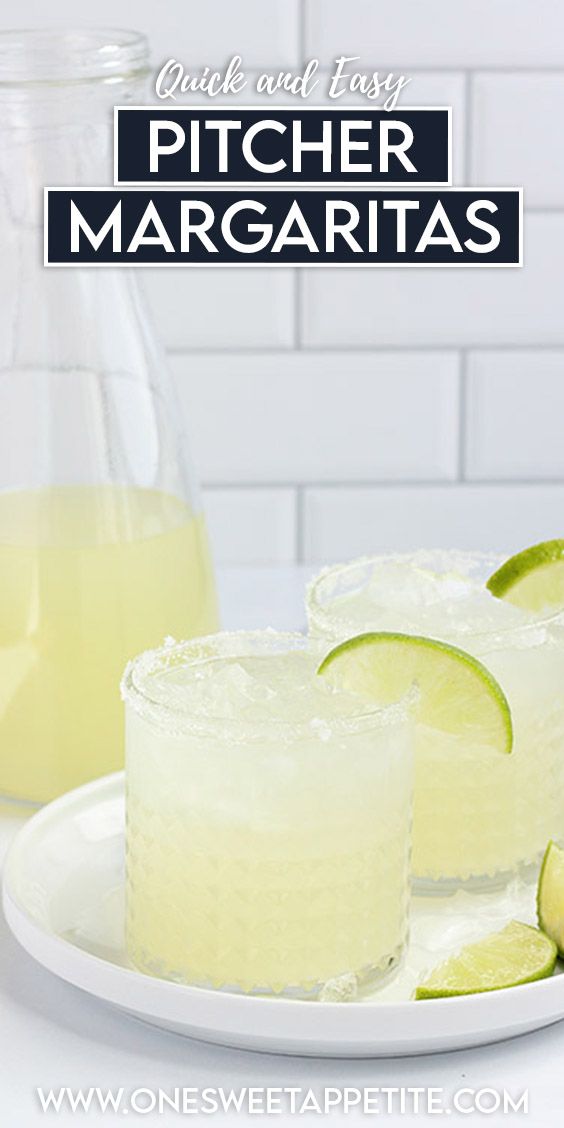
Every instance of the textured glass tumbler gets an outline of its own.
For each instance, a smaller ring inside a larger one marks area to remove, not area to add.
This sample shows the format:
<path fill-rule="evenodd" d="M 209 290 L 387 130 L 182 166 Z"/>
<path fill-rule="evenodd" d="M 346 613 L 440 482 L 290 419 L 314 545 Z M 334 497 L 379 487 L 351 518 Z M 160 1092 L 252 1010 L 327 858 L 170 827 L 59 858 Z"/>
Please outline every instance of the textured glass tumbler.
<path fill-rule="evenodd" d="M 457 646 L 478 658 L 498 681 L 510 706 L 515 741 L 510 755 L 474 745 L 466 738 L 417 725 L 416 738 L 412 869 L 421 891 L 427 883 L 477 887 L 503 883 L 515 873 L 538 861 L 550 838 L 561 838 L 564 831 L 564 631 L 562 616 L 530 615 L 488 595 L 483 582 L 502 562 L 497 556 L 449 551 L 424 552 L 373 557 L 328 569 L 312 582 L 308 594 L 308 616 L 311 634 L 332 643 L 368 630 L 389 630 L 428 635 Z M 416 596 L 425 582 L 427 596 Z"/>
<path fill-rule="evenodd" d="M 320 655 L 304 637 L 267 631 L 218 635 L 149 652 L 129 665 L 121 687 L 126 704 L 127 850 L 127 947 L 132 964 L 142 971 L 179 982 L 251 993 L 275 993 L 305 997 L 375 983 L 397 963 L 406 940 L 412 775 L 412 728 L 410 700 L 377 711 L 349 694 L 336 693 L 315 673 Z"/>

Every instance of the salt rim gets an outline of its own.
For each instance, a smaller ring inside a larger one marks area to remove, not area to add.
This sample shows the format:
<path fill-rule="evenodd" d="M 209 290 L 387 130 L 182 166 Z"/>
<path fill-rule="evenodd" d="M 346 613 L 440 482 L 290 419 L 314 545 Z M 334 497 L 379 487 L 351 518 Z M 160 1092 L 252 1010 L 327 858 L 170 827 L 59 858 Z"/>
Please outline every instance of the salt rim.
<path fill-rule="evenodd" d="M 328 651 L 325 646 L 304 634 L 278 631 L 272 628 L 249 631 L 224 631 L 190 640 L 178 641 L 170 637 L 165 639 L 162 646 L 143 652 L 127 664 L 120 685 L 122 701 L 144 719 L 174 735 L 190 732 L 217 737 L 221 726 L 230 740 L 263 739 L 266 732 L 275 730 L 278 739 L 292 741 L 300 734 L 307 734 L 308 738 L 315 739 L 316 733 L 312 726 L 315 716 L 298 722 L 279 718 L 243 720 L 207 713 L 200 715 L 152 698 L 149 693 L 149 679 L 160 670 L 166 670 L 173 666 L 194 666 L 228 657 L 236 659 L 253 655 L 252 644 L 264 644 L 255 654 L 284 653 L 293 649 L 301 649 L 321 657 Z M 370 707 L 359 697 L 359 711 L 343 717 L 331 717 L 329 724 L 332 732 L 344 735 L 375 727 L 388 727 L 408 719 L 413 715 L 420 693 L 412 686 L 402 698 L 390 705 Z M 269 643 L 286 644 L 286 649 L 271 647 Z M 185 655 L 188 661 L 177 661 Z M 236 643 L 240 644 L 237 648 L 229 649 Z"/>
<path fill-rule="evenodd" d="M 335 638 L 335 616 L 331 609 L 331 599 L 323 604 L 319 598 L 319 591 L 327 580 L 338 580 L 356 569 L 383 564 L 402 564 L 429 569 L 437 573 L 437 561 L 444 560 L 445 564 L 455 561 L 463 575 L 471 576 L 472 569 L 481 564 L 488 565 L 492 572 L 508 558 L 498 553 L 479 551 L 435 548 L 414 550 L 410 552 L 370 554 L 325 567 L 310 580 L 306 587 L 306 606 L 309 628 Z M 553 624 L 564 623 L 564 609 L 548 614 L 536 614 L 520 609 L 523 616 L 523 622 L 482 630 L 462 630 L 451 624 L 448 632 L 449 638 L 485 640 L 525 635 L 530 631 Z M 358 623 L 339 615 L 339 634 L 358 634 Z"/>

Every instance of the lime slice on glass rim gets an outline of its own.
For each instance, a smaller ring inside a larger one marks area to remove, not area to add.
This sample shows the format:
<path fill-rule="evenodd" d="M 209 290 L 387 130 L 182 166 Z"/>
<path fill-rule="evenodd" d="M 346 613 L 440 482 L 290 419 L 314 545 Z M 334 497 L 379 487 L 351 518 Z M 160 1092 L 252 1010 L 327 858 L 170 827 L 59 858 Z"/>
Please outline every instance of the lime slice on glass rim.
<path fill-rule="evenodd" d="M 501 930 L 465 947 L 456 955 L 451 957 L 435 968 L 424 982 L 417 986 L 414 995 L 415 1001 L 442 998 L 486 992 L 517 986 L 550 976 L 554 969 L 557 956 L 556 944 L 543 932 L 532 926 L 516 921 L 512 921 Z"/>
<path fill-rule="evenodd" d="M 526 610 L 534 612 L 552 608 L 564 608 L 564 539 L 554 539 L 532 546 L 511 557 L 488 579 L 486 586 L 492 594 Z"/>
<path fill-rule="evenodd" d="M 427 637 L 388 632 L 372 632 L 356 636 L 336 646 L 324 659 L 318 669 L 318 673 L 328 678 L 331 682 L 368 700 L 384 705 L 397 701 L 406 694 L 415 682 L 420 692 L 418 723 L 506 753 L 511 752 L 513 741 L 511 712 L 502 688 L 482 663 L 461 649 Z"/>
<path fill-rule="evenodd" d="M 564 850 L 555 843 L 551 841 L 546 849 L 541 867 L 538 883 L 537 896 L 537 909 L 539 926 L 556 945 L 560 956 L 564 956 Z"/>

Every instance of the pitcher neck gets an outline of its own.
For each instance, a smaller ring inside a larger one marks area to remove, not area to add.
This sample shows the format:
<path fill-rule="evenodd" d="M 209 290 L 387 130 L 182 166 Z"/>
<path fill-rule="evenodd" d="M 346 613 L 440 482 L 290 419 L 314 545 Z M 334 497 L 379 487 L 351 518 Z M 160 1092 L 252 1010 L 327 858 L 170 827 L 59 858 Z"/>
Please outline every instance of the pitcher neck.
<path fill-rule="evenodd" d="M 83 29 L 73 28 L 9 31 L 0 32 L 0 91 L 5 92 L 19 88 L 41 87 L 38 97 L 46 97 L 49 88 L 58 86 L 98 85 L 133 81 L 147 73 L 148 61 L 148 44 L 144 35 L 135 31 L 103 28 Z"/>
<path fill-rule="evenodd" d="M 11 31 L 0 33 L 0 231 L 4 244 L 17 233 L 40 228 L 42 223 L 42 199 L 44 186 L 96 186 L 112 183 L 112 113 L 114 104 L 143 102 L 148 70 L 148 46 L 145 37 L 135 32 L 107 29 L 68 30 Z"/>
<path fill-rule="evenodd" d="M 0 152 L 5 154 L 0 174 L 11 181 L 10 197 L 21 179 L 39 189 L 47 184 L 80 185 L 111 183 L 112 114 L 113 105 L 143 101 L 148 69 L 148 47 L 145 37 L 135 32 L 102 29 L 83 30 L 0 32 Z"/>

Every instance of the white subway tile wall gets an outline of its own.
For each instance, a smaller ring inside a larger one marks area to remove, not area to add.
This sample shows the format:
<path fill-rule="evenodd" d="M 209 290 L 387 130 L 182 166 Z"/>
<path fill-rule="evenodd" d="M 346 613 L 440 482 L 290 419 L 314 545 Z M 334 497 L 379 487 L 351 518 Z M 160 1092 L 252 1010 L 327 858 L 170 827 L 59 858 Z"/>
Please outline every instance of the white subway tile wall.
<path fill-rule="evenodd" d="M 296 558 L 296 545 L 298 521 L 297 512 L 298 501 L 295 490 L 290 488 L 273 489 L 267 488 L 230 488 L 204 489 L 204 498 L 210 535 L 216 559 L 229 564 L 245 564 L 252 562 L 257 564 L 292 563 Z"/>
<path fill-rule="evenodd" d="M 527 207 L 561 208 L 564 200 L 564 147 L 557 142 L 559 123 L 564 120 L 564 72 L 546 73 L 536 71 L 531 73 L 510 74 L 480 73 L 474 77 L 471 113 L 473 124 L 472 151 L 470 155 L 470 173 L 472 182 L 477 184 L 507 186 L 518 184 L 524 187 Z"/>
<path fill-rule="evenodd" d="M 323 562 L 377 549 L 451 544 L 511 551 L 533 540 L 564 534 L 564 153 L 559 128 L 564 112 L 564 3 L 553 0 L 396 0 L 393 6 L 365 0 L 177 0 L 156 6 L 152 0 L 101 0 L 80 22 L 138 27 L 151 37 L 155 66 L 170 56 L 181 60 L 191 74 L 240 53 L 249 81 L 240 104 L 259 101 L 253 87 L 261 70 L 295 69 L 312 56 L 320 59 L 319 85 L 308 104 L 325 103 L 332 66 L 339 55 L 355 56 L 346 69 L 411 76 L 401 99 L 404 105 L 451 104 L 454 117 L 454 184 L 524 185 L 526 217 L 523 269 L 493 270 L 146 270 L 143 278 L 176 378 L 200 474 L 216 560 L 240 564 Z M 42 26 L 47 21 L 43 0 L 18 0 L 18 26 Z M 52 24 L 77 23 L 76 0 L 50 0 L 48 20 Z M 10 5 L 3 5 L 0 27 L 8 26 Z M 372 104 L 344 93 L 342 103 Z M 175 104 L 204 99 L 180 95 Z M 284 94 L 274 102 L 295 102 Z"/>
<path fill-rule="evenodd" d="M 303 271 L 303 340 L 306 347 L 317 348 L 323 346 L 344 349 L 378 347 L 452 347 L 532 345 L 564 345 L 564 210 L 560 213 L 526 213 L 524 229 L 524 267 L 503 269 L 490 268 L 341 270 L 332 268 Z"/>
<path fill-rule="evenodd" d="M 295 339 L 294 275 L 290 269 L 238 269 L 220 268 L 197 270 L 182 267 L 174 270 L 148 269 L 142 272 L 145 291 L 151 303 L 162 336 L 169 350 L 175 352 L 198 349 L 291 349 Z M 183 374 L 182 365 L 178 365 L 180 380 Z"/>
<path fill-rule="evenodd" d="M 306 0 L 306 50 L 309 55 L 361 55 L 363 62 L 377 67 L 414 68 L 421 65 L 454 69 L 461 67 L 481 67 L 558 66 L 564 64 L 564 43 L 562 39 L 562 0 L 490 0 L 398 0 L 386 5 L 369 0 Z"/>
<path fill-rule="evenodd" d="M 211 484 L 237 482 L 251 485 L 261 481 L 275 484 L 385 480 L 455 480 L 458 472 L 458 426 L 459 362 L 456 352 L 421 353 L 414 357 L 403 353 L 272 352 L 202 353 L 188 358 L 178 354 L 172 359 L 193 440 L 195 458 L 204 481 Z"/>
<path fill-rule="evenodd" d="M 468 360 L 466 411 L 466 475 L 468 479 L 509 481 L 564 480 L 564 449 L 563 434 L 564 412 L 564 350 L 534 350 L 475 351 Z"/>
<path fill-rule="evenodd" d="M 551 538 L 556 527 L 562 530 L 564 507 L 564 485 L 478 485 L 459 483 L 446 486 L 383 486 L 316 488 L 306 490 L 303 502 L 306 533 L 304 551 L 308 562 L 322 562 L 341 558 L 343 542 L 350 556 L 393 549 L 408 550 L 446 545 L 461 549 L 485 548 L 510 554 L 522 547 L 523 528 L 528 539 L 535 541 Z"/>

